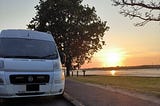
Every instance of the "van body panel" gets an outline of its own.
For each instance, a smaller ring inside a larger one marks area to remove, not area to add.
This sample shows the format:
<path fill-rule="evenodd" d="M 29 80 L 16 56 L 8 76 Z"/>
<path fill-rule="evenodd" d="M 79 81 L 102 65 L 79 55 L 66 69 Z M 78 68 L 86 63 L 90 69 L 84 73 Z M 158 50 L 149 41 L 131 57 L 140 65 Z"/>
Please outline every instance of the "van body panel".
<path fill-rule="evenodd" d="M 32 39 L 43 40 L 50 41 L 54 41 L 54 40 L 51 34 L 46 33 L 42 32 L 35 31 L 29 30 L 24 30 L 20 29 L 22 30 L 2 30 L 1 33 L 0 37 L 3 38 L 17 38 Z"/>
<path fill-rule="evenodd" d="M 56 61 L 40 59 L 34 59 L 36 60 L 30 59 L 5 59 L 3 60 L 4 62 L 4 71 L 11 71 L 9 72 L 16 71 L 23 71 L 21 72 L 25 71 L 30 72 L 39 71 L 37 72 L 41 71 L 45 72 L 49 71 L 53 71 L 54 70 L 53 63 L 53 62 L 57 62 Z"/>
<path fill-rule="evenodd" d="M 59 95 L 63 94 L 64 90 L 65 82 L 64 71 L 62 70 L 60 58 L 56 45 L 56 44 L 51 34 L 49 34 L 42 32 L 27 30 L 3 30 L 0 34 L 0 98 L 7 98 L 26 97 L 47 96 L 55 95 Z"/>

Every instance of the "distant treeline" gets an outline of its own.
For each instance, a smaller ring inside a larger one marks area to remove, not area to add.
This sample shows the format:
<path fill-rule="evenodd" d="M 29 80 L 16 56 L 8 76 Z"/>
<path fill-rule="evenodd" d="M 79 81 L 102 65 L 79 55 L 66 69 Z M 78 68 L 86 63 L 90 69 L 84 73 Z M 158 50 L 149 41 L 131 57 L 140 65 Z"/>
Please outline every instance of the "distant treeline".
<path fill-rule="evenodd" d="M 159 69 L 160 67 L 160 65 L 141 65 L 139 66 L 123 66 L 109 67 L 95 68 L 85 68 L 85 70 L 115 70 L 128 69 Z"/>

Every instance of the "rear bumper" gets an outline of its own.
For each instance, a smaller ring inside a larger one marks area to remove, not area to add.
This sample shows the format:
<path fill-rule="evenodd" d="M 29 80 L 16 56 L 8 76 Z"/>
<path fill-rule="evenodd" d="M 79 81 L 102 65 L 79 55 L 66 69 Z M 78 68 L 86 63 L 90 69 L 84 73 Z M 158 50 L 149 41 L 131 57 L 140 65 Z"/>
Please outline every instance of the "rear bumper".
<path fill-rule="evenodd" d="M 0 98 L 14 98 L 27 97 L 31 97 L 44 96 L 48 96 L 61 95 L 64 91 L 64 82 L 57 84 L 53 84 L 39 85 L 40 87 L 39 91 L 26 91 L 26 85 L 0 85 Z"/>
<path fill-rule="evenodd" d="M 61 71 L 47 72 L 6 72 L 0 71 L 0 79 L 2 79 L 1 83 L 0 84 L 0 98 L 11 98 L 24 97 L 28 97 L 45 96 L 59 95 L 62 94 L 64 92 L 65 80 L 65 78 L 62 79 L 62 77 L 63 73 Z M 30 83 L 29 81 L 31 75 L 32 76 L 32 80 Z M 15 78 L 11 78 L 12 75 L 16 75 L 16 77 Z M 48 77 L 44 77 L 45 75 L 49 75 L 49 80 Z M 34 85 L 38 85 L 38 87 L 36 86 Z"/>

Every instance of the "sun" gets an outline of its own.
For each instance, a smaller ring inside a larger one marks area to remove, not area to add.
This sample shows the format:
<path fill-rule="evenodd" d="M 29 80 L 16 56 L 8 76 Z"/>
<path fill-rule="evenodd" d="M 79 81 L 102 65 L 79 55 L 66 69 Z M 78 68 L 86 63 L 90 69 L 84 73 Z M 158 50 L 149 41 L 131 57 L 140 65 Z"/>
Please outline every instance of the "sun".
<path fill-rule="evenodd" d="M 114 52 L 108 52 L 107 55 L 106 60 L 107 58 L 107 64 L 110 66 L 115 66 L 120 65 L 121 59 L 122 57 L 120 53 Z"/>
<path fill-rule="evenodd" d="M 113 67 L 118 66 L 119 66 L 123 65 L 123 61 L 125 57 L 124 55 L 125 55 L 124 51 L 120 49 L 111 49 L 113 50 L 109 50 L 105 52 L 105 60 L 103 60 L 107 66 L 112 67 L 110 66 L 115 66 Z"/>
<path fill-rule="evenodd" d="M 103 50 L 96 55 L 96 58 L 98 58 L 97 65 L 99 61 L 99 64 L 100 63 L 102 67 L 111 67 L 122 66 L 124 61 L 126 57 L 126 53 L 124 49 L 118 48 L 111 48 Z"/>

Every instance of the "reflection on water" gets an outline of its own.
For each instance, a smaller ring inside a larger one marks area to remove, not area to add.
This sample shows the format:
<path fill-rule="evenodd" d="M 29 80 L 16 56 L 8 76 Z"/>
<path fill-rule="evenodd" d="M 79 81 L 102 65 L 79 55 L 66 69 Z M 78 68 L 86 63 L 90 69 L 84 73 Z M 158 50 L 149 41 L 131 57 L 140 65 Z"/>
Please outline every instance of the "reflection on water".
<path fill-rule="evenodd" d="M 115 70 L 111 70 L 110 72 L 112 76 L 115 76 L 116 72 Z"/>
<path fill-rule="evenodd" d="M 86 70 L 86 73 L 84 74 L 89 75 L 99 75 L 114 76 L 136 76 L 151 77 L 160 77 L 160 69 L 130 69 L 126 70 L 110 70 L 112 71 L 106 70 Z M 79 70 L 79 75 L 83 75 L 83 74 L 82 70 Z M 75 75 L 77 74 L 77 70 L 73 71 L 73 74 Z"/>

